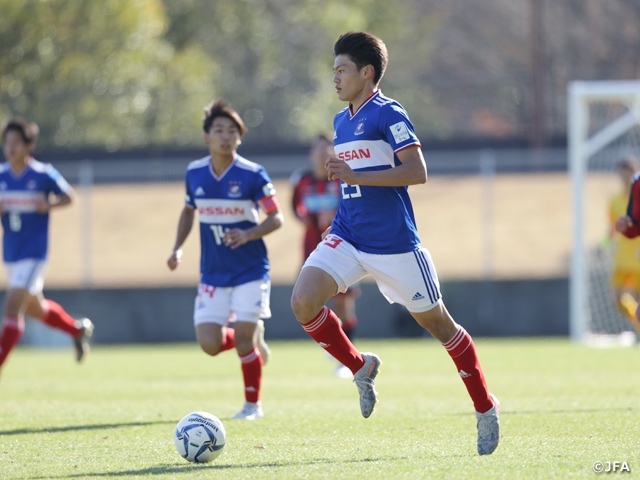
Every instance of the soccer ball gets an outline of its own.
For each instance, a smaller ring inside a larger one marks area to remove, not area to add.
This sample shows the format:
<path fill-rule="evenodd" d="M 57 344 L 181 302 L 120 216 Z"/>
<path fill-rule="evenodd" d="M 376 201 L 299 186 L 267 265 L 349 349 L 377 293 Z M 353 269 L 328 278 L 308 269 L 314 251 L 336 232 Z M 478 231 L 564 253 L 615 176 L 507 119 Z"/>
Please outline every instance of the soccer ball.
<path fill-rule="evenodd" d="M 226 434 L 225 429 L 221 421 L 215 416 L 206 412 L 194 412 L 187 415 L 179 421 L 176 427 L 174 435 L 174 441 L 176 449 L 181 456 L 190 462 L 201 463 L 205 463 L 210 462 L 217 458 L 223 451 L 226 441 Z"/>

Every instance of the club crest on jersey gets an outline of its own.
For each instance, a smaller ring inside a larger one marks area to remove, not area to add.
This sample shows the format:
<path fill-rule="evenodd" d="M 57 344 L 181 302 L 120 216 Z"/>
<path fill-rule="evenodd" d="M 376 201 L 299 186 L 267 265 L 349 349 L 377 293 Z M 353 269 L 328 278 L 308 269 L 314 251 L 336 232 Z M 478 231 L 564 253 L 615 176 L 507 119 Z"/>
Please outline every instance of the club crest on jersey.
<path fill-rule="evenodd" d="M 239 183 L 232 183 L 230 182 L 228 194 L 228 197 L 233 198 L 237 198 L 241 197 L 242 193 Z"/>
<path fill-rule="evenodd" d="M 354 135 L 358 136 L 364 133 L 364 122 L 360 122 L 360 124 L 359 122 L 355 131 L 354 130 Z"/>
<path fill-rule="evenodd" d="M 35 189 L 37 185 L 35 180 L 31 180 L 26 184 L 26 188 L 31 190 Z"/>
<path fill-rule="evenodd" d="M 7 183 L 3 181 L 1 182 L 0 183 L 0 190 L 6 190 L 7 188 Z"/>

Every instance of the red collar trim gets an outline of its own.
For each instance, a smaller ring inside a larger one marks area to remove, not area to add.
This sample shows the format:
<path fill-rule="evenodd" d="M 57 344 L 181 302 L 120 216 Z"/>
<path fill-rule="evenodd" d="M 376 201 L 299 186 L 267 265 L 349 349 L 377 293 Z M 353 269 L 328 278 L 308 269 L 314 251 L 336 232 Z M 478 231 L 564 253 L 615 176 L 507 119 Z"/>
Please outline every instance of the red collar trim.
<path fill-rule="evenodd" d="M 349 104 L 350 120 L 371 100 L 376 94 L 380 93 L 380 90 L 375 90 L 360 106 L 355 112 L 352 112 L 352 104 Z"/>
<path fill-rule="evenodd" d="M 211 155 L 209 155 L 209 170 L 212 175 L 216 181 L 220 181 L 226 174 L 235 164 L 237 160 L 237 154 L 235 154 L 233 159 L 230 163 L 220 175 L 217 175 L 213 169 L 211 162 Z"/>

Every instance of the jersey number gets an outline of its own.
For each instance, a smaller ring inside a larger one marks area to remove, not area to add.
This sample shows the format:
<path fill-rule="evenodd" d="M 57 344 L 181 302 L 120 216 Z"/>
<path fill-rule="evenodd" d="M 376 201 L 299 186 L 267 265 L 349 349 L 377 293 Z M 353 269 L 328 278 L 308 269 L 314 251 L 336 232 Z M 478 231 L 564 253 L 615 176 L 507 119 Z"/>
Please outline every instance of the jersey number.
<path fill-rule="evenodd" d="M 21 229 L 22 224 L 20 214 L 16 213 L 10 213 L 9 216 L 9 223 L 11 231 L 15 232 L 19 232 Z"/>
<path fill-rule="evenodd" d="M 224 234 L 227 229 L 223 229 L 222 225 L 210 225 L 210 227 L 213 233 L 215 241 L 217 245 L 222 245 L 223 243 Z"/>
<path fill-rule="evenodd" d="M 356 184 L 354 185 L 350 185 L 342 182 L 341 186 L 342 198 L 345 199 L 353 198 L 357 198 L 362 196 L 360 188 L 360 186 Z M 354 188 L 355 192 L 351 193 L 347 193 L 345 190 L 348 188 Z"/>
<path fill-rule="evenodd" d="M 334 249 L 343 241 L 342 239 L 335 237 L 327 237 L 329 238 L 325 239 L 324 244 Z"/>

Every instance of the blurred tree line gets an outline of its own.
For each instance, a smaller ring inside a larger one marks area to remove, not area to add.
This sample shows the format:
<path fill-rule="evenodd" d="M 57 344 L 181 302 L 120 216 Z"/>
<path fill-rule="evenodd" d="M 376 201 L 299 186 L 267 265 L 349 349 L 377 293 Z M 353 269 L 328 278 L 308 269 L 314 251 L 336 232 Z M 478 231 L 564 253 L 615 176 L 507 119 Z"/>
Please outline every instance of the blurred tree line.
<path fill-rule="evenodd" d="M 0 0 L 0 116 L 21 115 L 34 119 L 41 125 L 41 147 L 67 150 L 90 147 L 111 151 L 149 146 L 180 147 L 201 145 L 200 120 L 203 106 L 212 99 L 225 98 L 242 114 L 251 130 L 245 142 L 258 146 L 302 143 L 320 131 L 331 131 L 333 115 L 344 106 L 337 100 L 332 83 L 332 47 L 338 35 L 348 30 L 368 30 L 384 39 L 390 52 L 389 69 L 382 82 L 383 93 L 405 104 L 422 140 L 474 138 L 526 138 L 531 127 L 532 103 L 532 63 L 531 0 L 351 0 L 213 0 Z M 623 0 L 538 0 L 542 5 L 542 76 L 546 135 L 553 136 L 565 133 L 566 82 L 575 79 L 632 79 L 640 76 L 640 3 Z"/>

